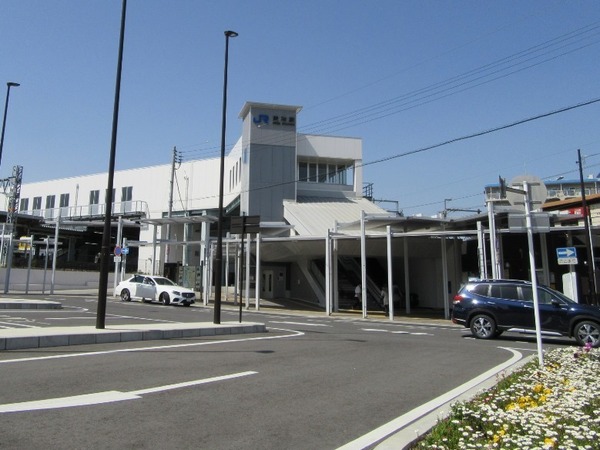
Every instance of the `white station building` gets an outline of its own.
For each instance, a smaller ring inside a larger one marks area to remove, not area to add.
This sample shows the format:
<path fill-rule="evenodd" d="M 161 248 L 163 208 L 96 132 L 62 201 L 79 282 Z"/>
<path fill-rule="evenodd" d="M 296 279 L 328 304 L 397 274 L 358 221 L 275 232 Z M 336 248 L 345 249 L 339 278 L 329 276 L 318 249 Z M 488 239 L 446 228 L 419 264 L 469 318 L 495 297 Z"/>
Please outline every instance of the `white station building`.
<path fill-rule="evenodd" d="M 406 217 L 384 210 L 363 194 L 362 143 L 360 138 L 299 134 L 296 126 L 300 106 L 247 102 L 241 110 L 242 134 L 224 159 L 223 279 L 225 300 L 241 295 L 258 306 L 261 299 L 296 299 L 330 311 L 353 307 L 355 286 L 361 285 L 362 312 L 381 308 L 381 289 L 400 293 L 395 306 L 408 314 L 412 306 L 442 310 L 448 315 L 452 296 L 469 276 L 487 276 L 486 247 L 491 237 L 487 225 L 489 216 L 486 212 L 455 220 L 446 218 Z M 115 266 L 115 280 L 134 272 L 167 276 L 202 293 L 203 301 L 207 304 L 215 284 L 212 264 L 216 241 L 219 198 L 220 157 L 180 162 L 176 151 L 170 164 L 114 172 L 111 244 L 122 254 Z M 98 259 L 105 214 L 104 194 L 108 180 L 105 173 L 21 184 L 18 221 L 36 240 L 60 235 L 59 268 L 99 270 Z M 566 245 L 555 240 L 541 246 L 544 284 L 551 284 L 561 273 L 547 257 L 549 247 Z M 499 234 L 508 244 L 497 259 L 509 261 L 514 236 Z M 521 265 L 511 261 L 510 265 L 498 263 L 499 272 L 510 275 Z M 504 212 L 497 218 L 501 233 L 509 233 Z M 243 215 L 247 221 L 246 235 L 239 228 Z M 527 278 L 526 271 L 515 275 Z"/>
<path fill-rule="evenodd" d="M 296 130 L 297 116 L 302 107 L 249 102 L 243 106 L 239 116 L 242 120 L 242 135 L 225 158 L 224 197 L 225 232 L 229 230 L 230 218 L 234 216 L 260 216 L 260 255 L 257 261 L 257 234 L 248 235 L 251 241 L 247 280 L 253 297 L 258 278 L 261 298 L 290 297 L 324 305 L 325 297 L 323 266 L 326 236 L 336 225 L 360 221 L 361 214 L 391 216 L 388 212 L 362 196 L 362 142 L 359 138 L 298 134 Z M 176 153 L 172 164 L 115 171 L 113 187 L 114 245 L 128 247 L 127 272 L 166 274 L 210 294 L 207 280 L 211 259 L 218 211 L 220 158 L 178 162 Z M 105 210 L 104 197 L 108 176 L 104 173 L 22 184 L 18 215 L 39 217 L 50 227 L 47 235 L 53 235 L 52 224 L 66 230 L 101 234 Z M 71 235 L 62 245 L 62 258 L 91 262 L 99 251 L 98 240 L 87 243 Z M 222 282 L 229 286 L 235 285 L 239 274 L 240 235 L 225 236 L 227 267 Z M 344 295 L 351 296 L 358 278 L 346 282 Z M 351 254 L 360 256 L 356 241 Z"/>

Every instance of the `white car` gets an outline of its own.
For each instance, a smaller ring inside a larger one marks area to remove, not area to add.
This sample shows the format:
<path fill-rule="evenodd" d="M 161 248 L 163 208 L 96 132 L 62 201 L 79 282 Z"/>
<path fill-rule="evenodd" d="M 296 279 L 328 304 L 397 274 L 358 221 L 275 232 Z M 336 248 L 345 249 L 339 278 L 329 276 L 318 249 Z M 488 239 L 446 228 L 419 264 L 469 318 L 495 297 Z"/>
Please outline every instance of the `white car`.
<path fill-rule="evenodd" d="M 151 301 L 158 301 L 165 305 L 173 304 L 189 306 L 195 302 L 195 292 L 190 289 L 177 285 L 169 279 L 164 277 L 143 275 L 133 275 L 132 277 L 119 283 L 115 289 L 114 296 L 119 296 L 122 301 L 131 301 L 131 299 L 141 299 L 142 302 Z"/>

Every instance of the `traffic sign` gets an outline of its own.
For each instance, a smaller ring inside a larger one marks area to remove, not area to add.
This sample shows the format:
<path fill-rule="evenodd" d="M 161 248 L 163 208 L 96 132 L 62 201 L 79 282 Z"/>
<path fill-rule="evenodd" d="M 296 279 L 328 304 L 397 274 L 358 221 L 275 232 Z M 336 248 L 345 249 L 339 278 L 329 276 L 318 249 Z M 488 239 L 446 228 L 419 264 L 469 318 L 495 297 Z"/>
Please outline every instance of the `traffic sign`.
<path fill-rule="evenodd" d="M 556 248 L 558 264 L 561 265 L 571 265 L 578 264 L 577 252 L 575 247 L 565 247 L 561 248 Z"/>
<path fill-rule="evenodd" d="M 122 253 L 122 248 L 119 246 L 115 246 L 114 251 L 114 255 L 116 256 L 120 256 Z"/>
<path fill-rule="evenodd" d="M 121 254 L 124 255 L 128 255 L 129 251 L 129 247 L 122 247 L 121 250 Z"/>

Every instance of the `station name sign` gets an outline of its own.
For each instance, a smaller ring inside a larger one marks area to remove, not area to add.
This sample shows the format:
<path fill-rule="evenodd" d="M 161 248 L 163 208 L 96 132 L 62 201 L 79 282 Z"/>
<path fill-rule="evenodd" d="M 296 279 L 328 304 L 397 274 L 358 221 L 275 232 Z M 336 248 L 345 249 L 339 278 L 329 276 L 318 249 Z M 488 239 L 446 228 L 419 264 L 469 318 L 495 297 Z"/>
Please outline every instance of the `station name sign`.
<path fill-rule="evenodd" d="M 258 126 L 265 125 L 292 126 L 290 127 L 296 126 L 296 120 L 295 116 L 272 115 L 266 114 L 258 114 L 253 117 L 253 123 Z"/>

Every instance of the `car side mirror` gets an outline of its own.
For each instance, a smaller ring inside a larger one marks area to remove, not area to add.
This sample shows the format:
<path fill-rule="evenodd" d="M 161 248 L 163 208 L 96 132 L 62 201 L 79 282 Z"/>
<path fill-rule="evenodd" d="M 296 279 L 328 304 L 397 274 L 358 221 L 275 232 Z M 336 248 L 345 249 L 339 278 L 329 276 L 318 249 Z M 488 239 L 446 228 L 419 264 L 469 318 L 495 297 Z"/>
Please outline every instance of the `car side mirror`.
<path fill-rule="evenodd" d="M 551 299 L 551 304 L 555 307 L 559 307 L 561 306 L 561 302 L 560 302 L 556 299 L 552 298 L 554 299 Z"/>

